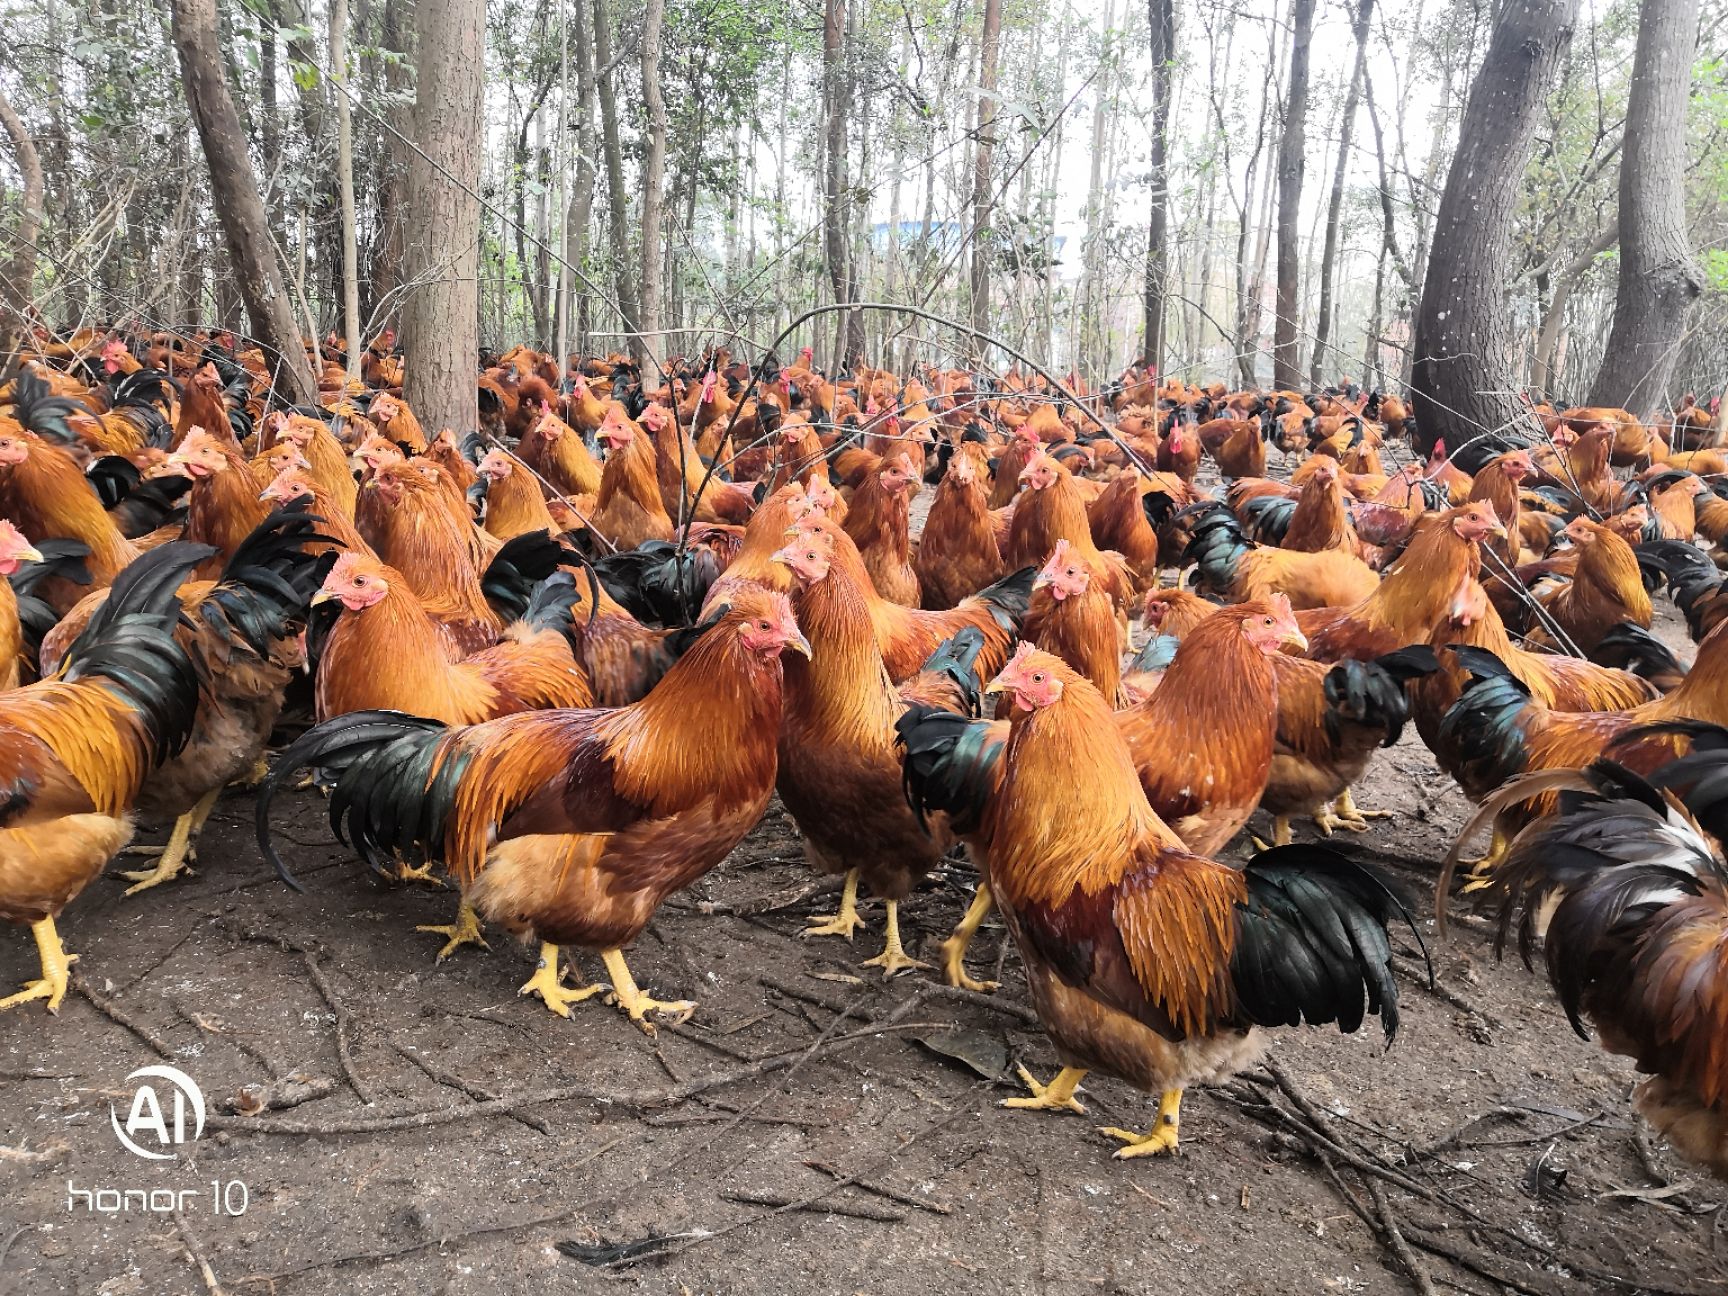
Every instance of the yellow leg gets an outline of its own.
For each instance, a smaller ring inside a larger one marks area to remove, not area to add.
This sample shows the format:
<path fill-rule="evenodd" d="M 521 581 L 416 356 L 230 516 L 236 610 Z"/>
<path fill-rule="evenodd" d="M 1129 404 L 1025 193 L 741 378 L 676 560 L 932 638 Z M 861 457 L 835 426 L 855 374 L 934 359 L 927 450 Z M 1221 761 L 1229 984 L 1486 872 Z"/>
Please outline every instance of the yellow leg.
<path fill-rule="evenodd" d="M 183 871 L 190 873 L 189 862 L 197 857 L 196 840 L 218 800 L 219 789 L 207 794 L 186 814 L 177 819 L 167 844 L 160 848 L 148 847 L 128 848 L 127 854 L 158 854 L 158 863 L 154 869 L 121 872 L 120 876 L 134 883 L 124 894 L 129 896 L 171 880 Z"/>
<path fill-rule="evenodd" d="M 1156 1124 L 1151 1132 L 1144 1135 L 1114 1127 L 1100 1127 L 1100 1132 L 1123 1141 L 1127 1145 L 1114 1152 L 1115 1159 L 1123 1159 L 1167 1153 L 1174 1156 L 1179 1153 L 1179 1115 L 1183 1091 L 1179 1088 L 1166 1090 L 1161 1096 Z"/>
<path fill-rule="evenodd" d="M 419 866 L 410 866 L 399 857 L 396 861 L 397 872 L 396 880 L 403 883 L 418 882 L 434 888 L 443 889 L 446 885 L 443 880 L 433 875 L 431 871 L 435 866 L 435 861 L 428 861 Z"/>
<path fill-rule="evenodd" d="M 1496 823 L 1493 829 L 1490 845 L 1486 854 L 1478 859 L 1463 861 L 1466 873 L 1466 882 L 1462 889 L 1466 893 L 1482 890 L 1490 885 L 1492 873 L 1505 858 L 1510 848 L 1511 838 L 1500 823 Z"/>
<path fill-rule="evenodd" d="M 889 899 L 886 903 L 886 944 L 883 953 L 864 962 L 864 966 L 879 967 L 883 969 L 885 980 L 904 970 L 927 968 L 928 964 L 912 958 L 905 953 L 898 930 L 897 911 L 897 902 Z"/>
<path fill-rule="evenodd" d="M 632 1020 L 651 1036 L 656 1034 L 656 1026 L 645 1018 L 651 1012 L 669 1015 L 674 1025 L 687 1021 L 693 1014 L 697 1006 L 693 1001 L 659 1001 L 650 997 L 637 986 L 627 966 L 621 948 L 602 952 L 602 958 L 611 981 L 614 1002 L 626 1012 Z"/>
<path fill-rule="evenodd" d="M 811 924 L 801 934 L 804 938 L 832 935 L 840 936 L 850 941 L 855 930 L 866 926 L 858 912 L 856 902 L 859 877 L 859 869 L 854 869 L 847 872 L 845 876 L 840 908 L 837 914 L 813 918 Z"/>
<path fill-rule="evenodd" d="M 990 912 L 993 902 L 987 883 L 981 882 L 966 913 L 951 935 L 939 946 L 945 978 L 948 985 L 983 993 L 998 988 L 999 983 L 992 981 L 976 981 L 968 975 L 963 964 L 965 953 L 984 919 Z"/>
<path fill-rule="evenodd" d="M 448 938 L 436 957 L 436 961 L 441 963 L 462 945 L 473 944 L 489 951 L 490 946 L 483 937 L 477 914 L 465 900 L 460 902 L 456 921 L 450 925 L 422 925 L 416 927 L 416 931 L 437 934 Z"/>
<path fill-rule="evenodd" d="M 241 786 L 250 788 L 259 786 L 268 777 L 270 770 L 269 762 L 266 756 L 260 754 L 250 771 L 235 782 Z"/>
<path fill-rule="evenodd" d="M 41 979 L 27 983 L 22 991 L 0 1001 L 0 1010 L 38 999 L 44 999 L 49 1013 L 57 1013 L 68 986 L 70 965 L 78 960 L 78 955 L 68 955 L 64 950 L 57 933 L 54 920 L 51 916 L 30 924 L 36 942 L 42 975 Z"/>
<path fill-rule="evenodd" d="M 1080 1068 L 1065 1067 L 1047 1085 L 1041 1084 L 1022 1066 L 1016 1066 L 1017 1074 L 1031 1092 L 1031 1096 L 1003 1099 L 1000 1104 L 1003 1108 L 1029 1110 L 1066 1110 L 1084 1115 L 1086 1108 L 1073 1096 L 1086 1071 Z"/>
<path fill-rule="evenodd" d="M 555 944 L 543 942 L 536 972 L 519 990 L 520 995 L 538 995 L 553 1013 L 566 1018 L 570 1017 L 570 1007 L 602 992 L 604 986 L 596 985 L 571 989 L 563 986 L 559 969 L 559 949 Z"/>
<path fill-rule="evenodd" d="M 1393 812 L 1380 810 L 1364 810 L 1355 805 L 1351 789 L 1347 786 L 1336 800 L 1333 809 L 1333 814 L 1348 825 L 1358 825 L 1357 831 L 1366 828 L 1368 820 L 1393 818 Z"/>

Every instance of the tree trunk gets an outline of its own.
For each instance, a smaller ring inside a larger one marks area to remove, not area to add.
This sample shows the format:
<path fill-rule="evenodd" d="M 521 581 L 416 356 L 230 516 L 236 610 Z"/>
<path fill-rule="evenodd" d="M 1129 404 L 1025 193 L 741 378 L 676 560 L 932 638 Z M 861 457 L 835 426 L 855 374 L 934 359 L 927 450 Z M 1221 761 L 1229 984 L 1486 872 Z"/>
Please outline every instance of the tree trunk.
<path fill-rule="evenodd" d="M 647 0 L 641 39 L 641 67 L 644 100 L 647 113 L 646 147 L 643 168 L 643 190 L 641 232 L 641 307 L 638 329 L 649 334 L 661 328 L 662 280 L 662 234 L 667 124 L 666 111 L 661 91 L 659 69 L 665 0 Z M 644 338 L 644 350 L 657 356 L 662 349 L 660 337 Z"/>
<path fill-rule="evenodd" d="M 1514 213 L 1531 143 L 1540 117 L 1543 96 L 1569 42 L 1579 0 L 1509 0 L 1496 23 L 1485 58 L 1471 90 L 1435 222 L 1423 291 L 1415 325 L 1412 385 L 1420 451 L 1426 453 L 1440 436 L 1453 448 L 1481 433 L 1514 425 L 1521 408 L 1512 394 L 1505 288 L 1510 279 L 1510 243 Z"/>
<path fill-rule="evenodd" d="M 592 0 L 594 62 L 597 68 L 596 85 L 601 112 L 603 143 L 608 182 L 609 218 L 609 235 L 614 266 L 617 302 L 623 328 L 633 334 L 639 330 L 640 313 L 630 261 L 621 148 L 611 54 L 611 20 L 606 0 Z M 628 348 L 638 364 L 645 363 L 647 354 L 640 338 L 631 336 Z"/>
<path fill-rule="evenodd" d="M 1172 95 L 1172 67 L 1175 54 L 1174 0 L 1148 0 L 1152 70 L 1152 115 L 1150 169 L 1151 188 L 1144 289 L 1143 362 L 1157 368 L 1163 365 L 1169 208 L 1168 137 Z M 1204 281 L 1198 291 L 1204 295 Z"/>
<path fill-rule="evenodd" d="M 1698 30 L 1699 0 L 1646 0 L 1642 6 L 1627 111 L 1618 196 L 1620 237 L 1619 277 L 1615 311 L 1605 354 L 1589 393 L 1590 405 L 1627 409 L 1642 417 L 1654 413 L 1667 398 L 1690 306 L 1703 290 L 1703 275 L 1690 250 L 1685 213 L 1686 125 L 1688 91 Z"/>
<path fill-rule="evenodd" d="M 824 243 L 826 263 L 836 304 L 849 301 L 850 278 L 847 265 L 846 221 L 843 206 L 846 199 L 846 105 L 844 59 L 845 0 L 825 0 L 823 36 L 823 96 L 826 113 Z M 837 312 L 833 360 L 836 371 L 847 364 L 847 311 Z"/>
<path fill-rule="evenodd" d="M 403 192 L 406 184 L 406 157 L 392 136 L 391 145 L 379 150 L 377 225 L 369 263 L 369 309 L 374 315 L 389 314 L 397 307 L 395 296 L 402 283 L 404 232 Z M 381 21 L 380 47 L 385 53 L 406 54 L 410 45 L 403 32 L 402 11 L 404 0 L 385 0 Z M 405 90 L 406 73 L 399 60 L 382 61 L 384 86 L 394 94 Z M 394 104 L 388 111 L 390 124 L 405 135 L 411 134 L 410 111 Z"/>
<path fill-rule="evenodd" d="M 1320 291 L 1314 350 L 1310 371 L 1310 387 L 1321 387 L 1325 355 L 1331 340 L 1335 269 L 1346 174 L 1349 160 L 1353 124 L 1366 72 L 1366 50 L 1374 0 L 1358 0 L 1353 26 L 1356 51 L 1354 66 L 1343 108 L 1340 125 L 1339 148 L 1328 202 L 1320 277 Z"/>
<path fill-rule="evenodd" d="M 447 428 L 461 434 L 477 426 L 478 285 L 480 209 L 477 193 L 482 149 L 483 62 L 473 53 L 484 46 L 485 0 L 418 0 L 415 11 L 418 74 L 414 115 L 416 151 L 410 163 L 407 208 L 415 215 L 406 232 L 405 269 L 410 287 L 403 314 L 406 380 L 404 394 L 430 437 Z"/>
<path fill-rule="evenodd" d="M 1558 349 L 1567 305 L 1571 294 L 1601 254 L 1614 246 L 1618 237 L 1618 221 L 1610 221 L 1607 227 L 1559 273 L 1552 276 L 1551 297 L 1541 320 L 1531 378 L 1531 384 L 1549 398 L 1554 398 L 1559 379 Z"/>
<path fill-rule="evenodd" d="M 1277 252 L 1273 359 L 1275 387 L 1293 390 L 1301 385 L 1299 328 L 1300 316 L 1299 218 L 1304 167 L 1305 131 L 1309 83 L 1309 61 L 1315 0 L 1294 0 L 1289 88 L 1278 157 L 1278 206 L 1276 240 Z"/>
<path fill-rule="evenodd" d="M 595 88 L 586 6 L 577 3 L 570 12 L 573 23 L 573 55 L 576 61 L 577 91 L 577 123 L 563 125 L 576 139 L 575 178 L 565 225 L 563 256 L 569 267 L 580 269 L 586 265 L 596 167 L 592 149 Z M 561 307 L 558 358 L 561 373 L 568 363 L 572 346 L 587 347 L 580 329 L 571 331 L 578 313 L 574 303 L 587 301 L 586 286 L 566 267 L 561 267 L 561 280 L 566 288 L 565 304 Z"/>
<path fill-rule="evenodd" d="M 224 233 L 236 280 L 254 339 L 264 347 L 274 378 L 295 404 L 316 403 L 316 386 L 296 327 L 248 153 L 245 135 L 221 68 L 215 0 L 174 0 L 172 27 L 186 97 L 200 137 L 210 177 L 212 201 Z"/>
<path fill-rule="evenodd" d="M 343 326 L 346 346 L 347 378 L 351 383 L 360 375 L 361 325 L 359 310 L 359 284 L 351 118 L 350 107 L 346 93 L 347 71 L 346 41 L 348 21 L 347 0 L 332 0 L 330 8 L 330 50 L 331 72 L 336 84 L 335 100 L 338 130 L 337 176 L 339 189 L 341 222 Z"/>
<path fill-rule="evenodd" d="M 970 285 L 972 330 L 977 336 L 988 332 L 990 300 L 989 271 L 994 240 L 990 230 L 992 198 L 991 187 L 997 106 L 996 91 L 1001 17 L 1001 0 L 984 0 L 979 76 L 980 94 L 978 105 L 972 200 L 973 211 Z M 975 335 L 972 345 L 982 353 L 984 343 Z"/>
<path fill-rule="evenodd" d="M 0 375 L 10 370 L 13 359 L 28 334 L 29 321 L 25 313 L 31 305 L 39 239 L 44 216 L 44 180 L 42 164 L 35 143 L 4 93 L 0 90 L 0 120 L 12 144 L 23 185 L 19 221 L 12 233 L 15 249 L 0 281 L 0 308 L 5 308 L 6 318 L 0 328 Z"/>

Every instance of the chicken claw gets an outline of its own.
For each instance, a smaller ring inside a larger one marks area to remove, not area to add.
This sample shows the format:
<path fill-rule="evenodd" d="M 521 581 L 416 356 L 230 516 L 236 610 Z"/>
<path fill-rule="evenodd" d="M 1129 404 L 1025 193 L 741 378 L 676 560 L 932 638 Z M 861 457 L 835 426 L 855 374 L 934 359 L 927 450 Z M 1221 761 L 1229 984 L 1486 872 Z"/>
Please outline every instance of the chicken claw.
<path fill-rule="evenodd" d="M 1152 1131 L 1143 1135 L 1116 1127 L 1099 1127 L 1100 1132 L 1122 1141 L 1127 1145 L 1114 1152 L 1114 1159 L 1125 1159 L 1164 1154 L 1179 1155 L 1179 1114 L 1183 1090 L 1179 1089 L 1165 1090 L 1160 1099 L 1157 1123 Z"/>
<path fill-rule="evenodd" d="M 650 997 L 637 986 L 627 966 L 621 948 L 602 952 L 602 959 L 612 980 L 612 1000 L 646 1033 L 651 1037 L 657 1034 L 656 1026 L 645 1018 L 651 1012 L 669 1016 L 671 1025 L 680 1025 L 689 1020 L 698 1006 L 694 1001 L 659 1001 Z"/>
<path fill-rule="evenodd" d="M 563 986 L 559 970 L 559 951 L 556 945 L 543 942 L 536 972 L 519 990 L 519 995 L 538 995 L 552 1012 L 564 1018 L 570 1017 L 570 1007 L 600 993 L 606 988 L 602 984 L 572 989 Z"/>
<path fill-rule="evenodd" d="M 1395 812 L 1382 810 L 1364 810 L 1355 805 L 1351 789 L 1347 786 L 1336 800 L 1332 809 L 1335 815 L 1348 823 L 1362 825 L 1358 830 L 1365 829 L 1369 819 L 1392 819 Z"/>
<path fill-rule="evenodd" d="M 859 870 L 853 869 L 846 873 L 839 913 L 832 915 L 814 917 L 811 923 L 800 935 L 805 938 L 816 936 L 840 936 L 850 941 L 855 931 L 866 926 L 857 909 L 856 900 Z"/>
<path fill-rule="evenodd" d="M 1312 816 L 1312 821 L 1321 833 L 1329 838 L 1336 829 L 1359 833 L 1367 831 L 1369 825 L 1365 819 L 1357 818 L 1346 818 L 1334 813 L 1333 807 L 1323 807 Z"/>
<path fill-rule="evenodd" d="M 30 924 L 36 942 L 42 974 L 41 979 L 27 983 L 21 991 L 0 1001 L 0 1011 L 37 999 L 47 1000 L 46 1007 L 50 1013 L 57 1013 L 68 987 L 70 965 L 78 961 L 78 956 L 64 952 L 52 916 Z"/>
<path fill-rule="evenodd" d="M 449 938 L 436 956 L 436 962 L 441 963 L 463 945 L 472 944 L 489 951 L 490 946 L 483 936 L 476 912 L 466 901 L 459 903 L 458 915 L 452 925 L 421 925 L 416 927 L 416 931 L 436 934 Z"/>
<path fill-rule="evenodd" d="M 987 884 L 981 882 L 966 913 L 953 932 L 939 947 L 945 980 L 948 985 L 980 993 L 1000 988 L 997 981 L 978 981 L 969 976 L 964 967 L 963 960 L 970 943 L 993 904 Z"/>
<path fill-rule="evenodd" d="M 434 876 L 431 871 L 434 866 L 434 861 L 427 861 L 416 867 L 408 865 L 405 860 L 397 859 L 396 864 L 397 869 L 396 880 L 400 882 L 419 882 L 442 890 L 447 884 L 441 879 Z"/>
<path fill-rule="evenodd" d="M 167 843 L 162 847 L 129 847 L 122 853 L 145 856 L 154 855 L 159 858 L 155 869 L 122 872 L 119 876 L 134 883 L 124 894 L 129 896 L 171 880 L 184 871 L 190 873 L 189 863 L 197 859 L 196 840 L 217 803 L 220 793 L 219 788 L 208 793 L 197 802 L 191 810 L 177 818 Z"/>
<path fill-rule="evenodd" d="M 1029 1110 L 1065 1110 L 1084 1115 L 1087 1109 L 1073 1096 L 1086 1071 L 1080 1068 L 1065 1067 L 1047 1084 L 1041 1084 L 1022 1066 L 1017 1065 L 1016 1070 L 1021 1080 L 1031 1092 L 1031 1096 L 1003 1099 L 1000 1104 L 1003 1108 Z"/>
<path fill-rule="evenodd" d="M 913 958 L 905 953 L 898 930 L 897 911 L 897 901 L 890 900 L 886 902 L 887 924 L 887 936 L 885 949 L 882 954 L 864 961 L 864 966 L 882 967 L 885 981 L 903 970 L 928 968 L 928 964 Z"/>

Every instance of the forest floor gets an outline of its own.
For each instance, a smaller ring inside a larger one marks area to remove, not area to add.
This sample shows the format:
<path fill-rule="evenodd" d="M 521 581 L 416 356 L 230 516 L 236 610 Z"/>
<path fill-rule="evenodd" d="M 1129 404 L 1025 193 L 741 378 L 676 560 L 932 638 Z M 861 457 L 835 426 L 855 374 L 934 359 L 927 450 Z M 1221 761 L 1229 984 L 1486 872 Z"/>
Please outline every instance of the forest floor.
<path fill-rule="evenodd" d="M 1329 1029 L 1276 1031 L 1268 1069 L 1188 1097 L 1179 1158 L 1117 1162 L 1099 1124 L 1148 1128 L 1155 1100 L 1104 1078 L 1082 1090 L 1087 1116 L 1004 1111 L 1017 1061 L 1047 1079 L 1058 1065 L 1028 1012 L 1017 960 L 998 925 L 986 925 L 968 962 L 1004 984 L 990 997 L 951 992 L 917 971 L 886 984 L 860 961 L 880 948 L 881 905 L 855 943 L 799 939 L 808 916 L 832 909 L 835 890 L 802 864 L 796 832 L 777 807 L 718 871 L 664 906 L 629 958 L 638 981 L 660 997 L 699 1000 L 694 1020 L 649 1038 L 597 998 L 561 1021 L 515 990 L 533 971 L 532 955 L 504 937 L 434 965 L 435 940 L 414 925 L 450 921 L 452 892 L 380 884 L 330 837 L 319 797 L 299 792 L 278 805 L 275 834 L 307 893 L 291 894 L 257 854 L 249 793 L 223 799 L 205 834 L 196 875 L 128 900 L 112 878 L 95 882 L 61 925 L 82 977 L 56 1020 L 33 1004 L 0 1017 L 0 1294 L 515 1292 L 792 1293 L 1284 1293 L 1457 1291 L 1699 1293 L 1728 1291 L 1724 1188 L 1640 1139 L 1631 1066 L 1573 1035 L 1541 978 L 1496 957 L 1479 921 L 1436 934 L 1430 913 L 1435 867 L 1468 810 L 1413 733 L 1377 758 L 1357 800 L 1397 815 L 1345 844 L 1395 874 L 1415 896 L 1439 987 L 1405 979 L 1402 1033 L 1388 1050 L 1374 1024 L 1350 1038 Z M 143 1161 L 120 1147 L 107 1111 L 129 1114 L 135 1068 L 167 1061 L 191 1074 L 211 1109 L 203 1136 L 172 1162 Z M 972 876 L 957 863 L 919 890 L 901 911 L 910 951 L 929 959 L 968 902 Z M 181 1191 L 180 1212 L 94 1211 L 100 1189 Z M 14 928 L 0 942 L 0 989 L 36 975 L 33 950 Z M 252 1118 L 230 1114 L 246 1086 L 313 1099 Z M 1683 627 L 1665 615 L 1663 637 L 1684 645 Z M 213 1181 L 232 1209 L 212 1209 Z"/>

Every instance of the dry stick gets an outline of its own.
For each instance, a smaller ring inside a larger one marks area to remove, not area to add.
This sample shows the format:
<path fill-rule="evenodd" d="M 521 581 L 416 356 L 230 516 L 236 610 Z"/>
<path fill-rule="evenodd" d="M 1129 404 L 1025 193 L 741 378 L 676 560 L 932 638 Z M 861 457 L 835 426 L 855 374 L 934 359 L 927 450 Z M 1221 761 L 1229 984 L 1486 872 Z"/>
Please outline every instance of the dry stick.
<path fill-rule="evenodd" d="M 435 1237 L 397 1248 L 349 1254 L 312 1262 L 290 1269 L 271 1274 L 246 1275 L 235 1282 L 267 1286 L 273 1291 L 277 1283 L 324 1269 L 345 1267 L 351 1265 L 384 1263 L 406 1258 L 426 1251 L 466 1242 L 479 1237 L 512 1233 L 546 1225 L 563 1223 L 587 1209 L 591 1203 L 585 1201 L 574 1206 L 522 1221 L 484 1226 Z"/>
<path fill-rule="evenodd" d="M 131 1033 L 141 1041 L 153 1052 L 165 1061 L 172 1061 L 176 1055 L 173 1049 L 148 1026 L 130 1016 L 109 998 L 95 989 L 81 972 L 75 972 L 71 979 L 72 986 L 94 1007 L 103 1015 Z"/>
<path fill-rule="evenodd" d="M 769 1194 L 735 1191 L 720 1194 L 720 1200 L 741 1204 L 775 1208 L 789 1212 L 800 1211 L 815 1214 L 834 1215 L 873 1221 L 892 1223 L 905 1222 L 907 1213 L 868 1205 L 831 1202 L 824 1204 L 807 1203 Z"/>
<path fill-rule="evenodd" d="M 1422 1296 L 1436 1296 L 1434 1288 L 1425 1268 L 1413 1253 L 1400 1228 L 1384 1188 L 1377 1179 L 1368 1176 L 1364 1182 L 1378 1218 L 1381 1232 L 1388 1246 L 1406 1270 L 1417 1292 Z"/>
<path fill-rule="evenodd" d="M 838 1179 L 811 1194 L 712 1232 L 706 1232 L 672 1247 L 614 1262 L 605 1268 L 620 1267 L 647 1259 L 676 1255 L 781 1214 L 806 1208 L 843 1188 L 848 1187 L 886 1167 L 906 1147 L 915 1142 L 920 1143 L 959 1118 L 972 1112 L 970 1105 L 960 1105 L 955 1110 L 914 1134 L 901 1139 L 895 1147 L 868 1162 L 856 1172 Z M 973 1092 L 981 1091 L 985 1085 L 973 1086 Z"/>
<path fill-rule="evenodd" d="M 436 1083 L 458 1090 L 477 1102 L 497 1100 L 498 1095 L 434 1064 L 415 1050 L 404 1045 L 393 1037 L 386 1035 L 385 1039 L 400 1056 Z M 551 1126 L 541 1117 L 527 1113 L 513 1112 L 510 1117 L 543 1135 L 551 1136 Z"/>
<path fill-rule="evenodd" d="M 1498 1027 L 1505 1025 L 1497 1016 L 1486 1011 L 1436 977 L 1430 983 L 1427 970 L 1410 959 L 1394 954 L 1391 965 L 1402 976 L 1410 979 L 1438 999 L 1462 1011 L 1480 1018 L 1490 1025 Z"/>
<path fill-rule="evenodd" d="M 335 1034 L 338 1059 L 345 1078 L 363 1105 L 371 1106 L 375 1099 L 359 1076 L 350 1051 L 348 1030 L 350 1018 L 319 966 L 315 955 L 309 951 L 302 951 L 302 956 L 311 979 L 335 1017 Z"/>
<path fill-rule="evenodd" d="M 1532 1277 L 1518 1278 L 1490 1264 L 1481 1253 L 1467 1250 L 1453 1243 L 1414 1227 L 1408 1227 L 1405 1231 L 1408 1242 L 1421 1249 L 1449 1260 L 1460 1267 L 1527 1296 L 1565 1296 L 1566 1289 L 1548 1284 L 1536 1285 Z"/>
<path fill-rule="evenodd" d="M 173 1218 L 183 1244 L 190 1258 L 196 1265 L 207 1289 L 211 1296 L 223 1296 L 222 1290 L 212 1266 L 181 1211 L 177 1209 L 173 1213 Z"/>
<path fill-rule="evenodd" d="M 940 1215 L 951 1215 L 954 1209 L 945 1203 L 928 1201 L 907 1193 L 859 1179 L 851 1185 L 865 1192 L 905 1205 Z M 818 1160 L 805 1160 L 804 1165 L 836 1179 L 845 1177 L 843 1172 L 826 1162 Z"/>
<path fill-rule="evenodd" d="M 639 1110 L 674 1105 L 707 1091 L 782 1070 L 792 1065 L 808 1051 L 801 1048 L 776 1055 L 749 1066 L 735 1068 L 673 1086 L 627 1090 L 605 1090 L 586 1085 L 570 1085 L 506 1096 L 487 1102 L 396 1115 L 316 1122 L 210 1116 L 205 1125 L 213 1130 L 286 1136 L 324 1137 L 360 1133 L 385 1133 L 434 1127 L 508 1114 L 529 1106 L 581 1100 Z M 916 1022 L 872 1026 L 831 1039 L 829 1050 L 865 1039 L 920 1030 L 952 1029 L 952 1022 Z"/>

